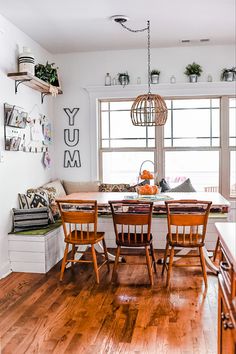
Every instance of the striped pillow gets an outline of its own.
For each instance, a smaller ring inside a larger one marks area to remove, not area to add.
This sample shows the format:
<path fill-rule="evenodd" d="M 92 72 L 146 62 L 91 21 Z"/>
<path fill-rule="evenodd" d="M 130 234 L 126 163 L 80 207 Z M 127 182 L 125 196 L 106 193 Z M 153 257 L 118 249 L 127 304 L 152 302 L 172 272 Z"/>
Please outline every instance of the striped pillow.
<path fill-rule="evenodd" d="M 47 207 L 40 207 L 42 208 L 21 209 L 17 209 L 13 208 L 13 232 L 32 230 L 47 227 L 50 221 L 49 216 L 49 208 Z"/>

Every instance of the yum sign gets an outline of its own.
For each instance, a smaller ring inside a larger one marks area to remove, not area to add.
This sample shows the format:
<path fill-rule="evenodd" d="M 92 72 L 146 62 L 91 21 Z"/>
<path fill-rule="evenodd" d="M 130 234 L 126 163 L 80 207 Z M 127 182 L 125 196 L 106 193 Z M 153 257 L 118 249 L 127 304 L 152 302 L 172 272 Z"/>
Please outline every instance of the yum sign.
<path fill-rule="evenodd" d="M 78 149 L 79 137 L 79 129 L 74 128 L 75 124 L 75 118 L 79 110 L 79 108 L 75 108 L 71 109 L 67 108 L 63 108 L 66 114 L 69 119 L 69 129 L 64 129 L 64 141 L 66 145 L 72 149 L 64 151 L 64 167 L 66 168 L 81 167 L 81 164 L 80 153 Z"/>

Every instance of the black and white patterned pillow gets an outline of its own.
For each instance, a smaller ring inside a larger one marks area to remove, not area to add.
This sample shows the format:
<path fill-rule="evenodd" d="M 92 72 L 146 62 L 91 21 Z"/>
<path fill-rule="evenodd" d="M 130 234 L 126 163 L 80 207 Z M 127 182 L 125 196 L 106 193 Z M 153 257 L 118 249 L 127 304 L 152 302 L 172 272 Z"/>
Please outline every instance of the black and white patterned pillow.
<path fill-rule="evenodd" d="M 38 192 L 33 192 L 25 194 L 19 194 L 19 201 L 20 207 L 21 209 L 38 208 L 43 207 L 47 207 L 49 206 L 49 202 L 48 198 L 47 193 L 41 190 L 36 191 Z"/>
<path fill-rule="evenodd" d="M 27 192 L 26 194 L 19 194 L 19 203 L 20 209 L 43 208 L 45 207 L 49 209 L 49 217 L 52 223 L 56 222 L 55 221 L 51 210 L 49 207 L 49 203 L 48 196 L 46 192 L 42 190 L 38 190 L 38 191 L 34 193 L 32 191 L 31 193 Z"/>

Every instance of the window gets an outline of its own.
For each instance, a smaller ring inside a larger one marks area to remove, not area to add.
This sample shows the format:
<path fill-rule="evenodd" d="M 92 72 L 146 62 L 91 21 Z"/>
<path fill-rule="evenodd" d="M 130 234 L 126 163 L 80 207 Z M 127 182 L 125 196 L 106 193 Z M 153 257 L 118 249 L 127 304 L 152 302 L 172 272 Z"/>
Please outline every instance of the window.
<path fill-rule="evenodd" d="M 225 178 L 229 178 L 226 184 L 230 185 L 230 190 L 226 194 L 236 198 L 236 98 L 222 97 L 199 97 L 166 99 L 168 110 L 168 118 L 165 127 L 137 127 L 132 125 L 130 117 L 130 109 L 133 101 L 126 99 L 99 100 L 100 127 L 99 154 L 99 178 L 106 183 L 137 183 L 139 170 L 143 161 L 150 160 L 156 164 L 154 169 L 151 164 L 142 166 L 144 168 L 157 171 L 159 181 L 163 176 L 173 188 L 189 177 L 196 191 L 220 190 L 220 181 L 224 186 Z M 221 114 L 228 118 L 229 131 L 226 135 L 226 129 L 222 129 Z M 226 160 L 229 167 L 229 176 L 219 168 Z M 220 147 L 224 140 L 224 148 Z"/>
<path fill-rule="evenodd" d="M 150 160 L 154 161 L 155 143 L 155 127 L 136 127 L 131 123 L 130 114 L 130 110 L 133 100 L 124 100 L 114 101 L 100 101 L 100 170 L 100 179 L 105 183 L 126 183 L 137 184 L 138 173 L 141 163 L 145 160 Z"/>
<path fill-rule="evenodd" d="M 187 99 L 183 100 L 180 99 L 176 100 L 167 101 L 168 113 L 168 119 L 165 128 L 165 134 L 164 139 L 165 147 L 193 147 L 206 146 L 211 147 L 220 145 L 220 122 L 219 99 Z"/>
<path fill-rule="evenodd" d="M 165 173 L 165 177 L 169 184 L 173 186 L 177 185 L 181 181 L 190 178 L 192 183 L 196 190 L 203 191 L 210 187 L 219 190 L 219 175 L 220 129 L 220 98 L 210 99 L 206 98 L 194 99 L 176 99 L 167 101 L 168 111 L 168 119 L 164 129 Z"/>
<path fill-rule="evenodd" d="M 155 147 L 155 127 L 137 127 L 132 125 L 130 118 L 130 112 L 132 101 L 112 101 L 110 102 L 101 102 L 101 138 L 102 148 L 128 148 L 132 147 L 134 148 L 139 147 L 143 148 L 150 147 Z"/>
<path fill-rule="evenodd" d="M 229 101 L 229 131 L 230 161 L 230 197 L 236 198 L 236 98 L 230 98 Z"/>

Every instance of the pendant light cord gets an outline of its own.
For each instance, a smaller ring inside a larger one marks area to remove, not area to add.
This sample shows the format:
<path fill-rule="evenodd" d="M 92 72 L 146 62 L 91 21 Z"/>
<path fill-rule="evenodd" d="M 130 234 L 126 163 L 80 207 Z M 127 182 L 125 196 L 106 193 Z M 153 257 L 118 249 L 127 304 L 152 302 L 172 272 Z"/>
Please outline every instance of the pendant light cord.
<path fill-rule="evenodd" d="M 142 29 L 138 29 L 134 30 L 128 27 L 123 23 L 125 22 L 120 21 L 118 22 L 122 27 L 131 32 L 134 33 L 147 31 L 148 33 L 147 42 L 148 56 L 147 60 L 148 59 L 148 94 L 151 94 L 151 77 L 150 70 L 151 72 L 150 65 L 151 58 L 150 51 L 150 22 L 148 19 L 147 23 L 147 27 L 146 27 Z"/>
<path fill-rule="evenodd" d="M 151 77 L 150 70 L 151 72 L 150 65 L 151 58 L 150 49 L 150 21 L 147 21 L 147 25 L 148 37 L 148 42 L 147 40 L 148 48 L 148 94 L 151 94 Z"/>

